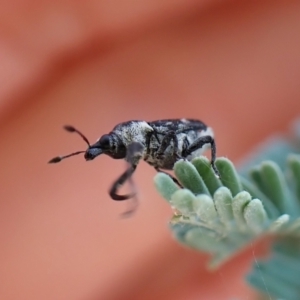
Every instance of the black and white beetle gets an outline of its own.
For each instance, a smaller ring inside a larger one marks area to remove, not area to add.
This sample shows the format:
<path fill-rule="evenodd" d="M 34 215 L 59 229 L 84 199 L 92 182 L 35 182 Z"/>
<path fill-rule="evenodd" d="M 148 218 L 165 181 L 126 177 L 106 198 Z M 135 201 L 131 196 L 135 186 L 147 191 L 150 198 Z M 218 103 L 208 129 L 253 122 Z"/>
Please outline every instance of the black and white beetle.
<path fill-rule="evenodd" d="M 108 134 L 104 134 L 101 138 L 91 145 L 86 137 L 79 131 L 70 125 L 63 128 L 69 132 L 75 132 L 81 136 L 88 146 L 87 150 L 75 152 L 65 156 L 59 156 L 50 160 L 49 163 L 56 163 L 68 157 L 83 153 L 86 161 L 93 159 L 101 154 L 105 154 L 115 159 L 124 159 L 130 164 L 127 169 L 113 184 L 109 192 L 110 195 L 113 200 L 122 201 L 134 197 L 135 193 L 124 195 L 119 195 L 117 190 L 128 180 L 130 180 L 140 160 L 142 159 L 152 166 L 159 172 L 164 172 L 160 169 L 168 170 L 172 170 L 175 163 L 180 159 L 185 159 L 190 160 L 198 156 L 208 148 L 211 147 L 211 165 L 217 177 L 219 177 L 219 173 L 215 165 L 216 151 L 216 147 L 212 129 L 199 120 L 189 119 L 169 119 L 150 122 L 135 120 L 121 123 L 114 127 L 112 131 Z M 180 185 L 174 177 L 167 173 L 177 184 Z"/>

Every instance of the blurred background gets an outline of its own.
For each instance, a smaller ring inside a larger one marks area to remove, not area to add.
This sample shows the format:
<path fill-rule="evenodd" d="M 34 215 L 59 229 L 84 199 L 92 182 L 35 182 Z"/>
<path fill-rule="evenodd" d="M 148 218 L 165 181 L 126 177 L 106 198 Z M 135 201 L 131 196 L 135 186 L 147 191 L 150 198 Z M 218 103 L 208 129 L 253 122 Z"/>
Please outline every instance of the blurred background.
<path fill-rule="evenodd" d="M 225 156 L 237 162 L 258 143 L 274 132 L 286 130 L 290 121 L 300 113 L 300 1 L 225 1 L 211 0 L 119 1 L 92 0 L 82 1 L 32 1 L 2 0 L 0 4 L 1 35 L 0 46 L 0 140 L 0 299 L 109 299 L 230 299 L 235 296 L 244 299 L 254 299 L 254 295 L 241 278 L 253 260 L 252 252 L 246 251 L 213 274 L 205 270 L 207 257 L 177 244 L 170 235 L 167 224 L 172 214 L 170 208 L 154 189 L 153 180 L 155 170 L 144 163 L 140 164 L 134 177 L 138 186 L 141 203 L 135 215 L 129 219 L 121 219 L 119 215 L 127 209 L 126 203 L 113 202 L 106 193 L 110 185 L 124 169 L 124 162 L 102 156 L 87 164 L 80 155 L 57 165 L 48 165 L 46 161 L 57 155 L 85 149 L 86 145 L 81 139 L 62 130 L 62 125 L 69 124 L 76 126 L 93 142 L 120 122 L 132 119 L 153 120 L 167 118 L 198 118 L 214 128 L 219 156 Z"/>

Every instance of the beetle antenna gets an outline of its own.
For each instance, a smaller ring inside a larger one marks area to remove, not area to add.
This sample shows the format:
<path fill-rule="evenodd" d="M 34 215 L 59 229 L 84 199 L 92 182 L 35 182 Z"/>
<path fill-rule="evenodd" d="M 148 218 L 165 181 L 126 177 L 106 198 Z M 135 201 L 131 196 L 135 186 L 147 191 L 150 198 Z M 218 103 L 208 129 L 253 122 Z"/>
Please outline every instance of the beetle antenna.
<path fill-rule="evenodd" d="M 78 130 L 72 126 L 68 125 L 65 125 L 64 128 L 66 131 L 73 133 L 71 132 L 75 132 L 81 136 L 82 138 L 88 145 L 90 148 L 90 144 L 87 138 Z M 76 155 L 75 153 L 74 155 Z"/>
<path fill-rule="evenodd" d="M 83 153 L 85 153 L 85 151 L 79 151 L 63 156 L 59 156 L 55 157 L 48 162 L 49 163 L 57 163 L 66 158 L 76 155 Z"/>

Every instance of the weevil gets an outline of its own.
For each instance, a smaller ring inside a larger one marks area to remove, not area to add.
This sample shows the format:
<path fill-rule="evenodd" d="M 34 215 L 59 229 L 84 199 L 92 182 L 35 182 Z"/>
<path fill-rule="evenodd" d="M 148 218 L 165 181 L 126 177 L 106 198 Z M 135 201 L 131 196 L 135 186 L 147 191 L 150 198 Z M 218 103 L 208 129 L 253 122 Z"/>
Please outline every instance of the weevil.
<path fill-rule="evenodd" d="M 174 165 L 178 160 L 183 159 L 191 160 L 204 152 L 207 148 L 211 148 L 211 166 L 214 171 L 216 176 L 219 177 L 219 173 L 215 165 L 216 153 L 216 146 L 212 129 L 206 125 L 201 121 L 193 119 L 168 119 L 149 122 L 138 120 L 133 120 L 121 123 L 115 126 L 110 133 L 102 135 L 94 144 L 90 144 L 89 140 L 78 130 L 72 126 L 64 126 L 65 131 L 78 133 L 88 145 L 87 150 L 79 151 L 63 156 L 59 156 L 50 160 L 49 163 L 57 163 L 66 158 L 83 153 L 86 161 L 92 160 L 101 154 L 105 154 L 115 159 L 125 159 L 128 163 L 128 167 L 124 173 L 113 183 L 109 191 L 110 197 L 114 200 L 120 201 L 135 197 L 135 193 L 120 195 L 118 192 L 120 188 L 126 181 L 130 182 L 133 174 L 136 169 L 139 162 L 143 160 L 156 169 L 156 171 L 165 173 L 169 176 L 179 185 L 177 179 L 170 174 L 162 170 L 172 170 Z"/>

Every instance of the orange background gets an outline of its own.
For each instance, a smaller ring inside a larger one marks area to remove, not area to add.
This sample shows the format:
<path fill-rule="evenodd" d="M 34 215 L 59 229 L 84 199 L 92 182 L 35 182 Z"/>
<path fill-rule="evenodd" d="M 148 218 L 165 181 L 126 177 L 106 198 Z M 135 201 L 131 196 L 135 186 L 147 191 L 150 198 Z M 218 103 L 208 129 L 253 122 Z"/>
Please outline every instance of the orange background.
<path fill-rule="evenodd" d="M 0 46 L 0 134 L 1 138 L 0 161 L 0 299 L 7 299 L 179 299 L 228 299 L 234 296 L 244 299 L 254 298 L 242 277 L 253 259 L 250 249 L 213 274 L 205 271 L 206 256 L 182 247 L 172 240 L 167 224 L 172 213 L 169 206 L 156 192 L 153 185 L 154 170 L 142 162 L 134 176 L 139 189 L 141 203 L 138 212 L 130 219 L 120 219 L 119 215 L 127 208 L 126 203 L 112 202 L 107 193 L 108 187 L 124 169 L 124 163 L 103 156 L 87 164 L 82 156 L 74 157 L 58 165 L 47 165 L 47 161 L 54 156 L 84 149 L 86 144 L 78 137 L 64 132 L 60 126 L 70 123 L 83 131 L 92 142 L 119 122 L 131 119 L 149 120 L 188 117 L 201 119 L 214 128 L 216 135 L 218 154 L 237 161 L 256 144 L 273 132 L 286 130 L 290 120 L 299 114 L 300 102 L 300 1 L 195 1 L 191 0 L 151 1 L 31 1 L 3 0 L 0 4 L 1 35 Z"/>

